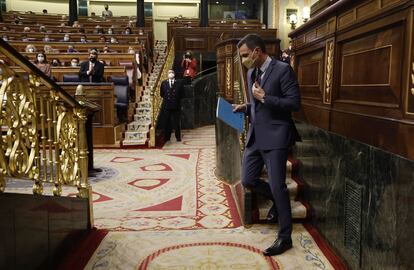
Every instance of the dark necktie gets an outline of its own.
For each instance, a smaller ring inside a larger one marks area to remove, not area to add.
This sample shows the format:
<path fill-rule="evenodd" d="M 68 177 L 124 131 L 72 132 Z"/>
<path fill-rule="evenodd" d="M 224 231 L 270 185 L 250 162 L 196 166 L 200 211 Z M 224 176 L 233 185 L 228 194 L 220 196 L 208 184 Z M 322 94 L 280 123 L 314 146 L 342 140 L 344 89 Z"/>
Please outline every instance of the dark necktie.
<path fill-rule="evenodd" d="M 256 68 L 254 72 L 253 73 L 253 78 L 254 76 L 253 83 L 254 85 L 257 82 L 258 85 L 260 85 L 262 77 L 263 72 L 260 68 Z M 260 106 L 260 102 L 258 100 L 254 98 L 255 107 L 258 108 L 256 107 Z"/>
<path fill-rule="evenodd" d="M 256 80 L 258 83 L 260 85 L 262 77 L 263 71 L 259 68 L 257 68 L 256 71 Z"/>

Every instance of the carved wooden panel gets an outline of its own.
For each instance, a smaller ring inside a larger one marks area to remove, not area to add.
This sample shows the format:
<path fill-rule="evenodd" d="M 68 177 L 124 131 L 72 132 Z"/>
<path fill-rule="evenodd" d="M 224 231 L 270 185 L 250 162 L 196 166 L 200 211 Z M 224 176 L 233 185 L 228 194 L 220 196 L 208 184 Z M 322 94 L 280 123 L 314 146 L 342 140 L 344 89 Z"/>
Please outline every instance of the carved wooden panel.
<path fill-rule="evenodd" d="M 336 17 L 333 18 L 329 20 L 328 20 L 327 24 L 328 32 L 331 33 L 335 32 L 336 30 Z"/>
<path fill-rule="evenodd" d="M 204 38 L 187 38 L 186 36 L 184 44 L 186 50 L 207 50 L 208 46 L 207 48 L 208 43 L 206 39 Z"/>
<path fill-rule="evenodd" d="M 352 9 L 347 12 L 338 16 L 338 28 L 343 28 L 345 26 L 350 24 L 356 19 L 355 10 Z"/>
<path fill-rule="evenodd" d="M 341 55 L 340 88 L 339 86 L 338 99 L 352 100 L 360 104 L 363 102 L 371 103 L 371 105 L 382 105 L 390 106 L 391 104 L 395 106 L 399 105 L 401 100 L 401 91 L 402 69 L 401 62 L 396 60 L 403 58 L 403 29 L 401 25 L 389 29 L 383 30 L 373 34 L 368 34 L 358 38 L 342 43 L 340 55 Z"/>
<path fill-rule="evenodd" d="M 380 2 L 382 1 L 376 0 L 370 0 L 372 1 L 367 1 L 367 2 L 361 5 L 356 8 L 356 19 L 359 19 L 368 16 L 377 11 L 381 8 L 380 6 Z"/>
<path fill-rule="evenodd" d="M 305 99 L 316 100 L 319 104 L 322 100 L 322 95 L 323 70 L 323 50 L 317 50 L 304 55 L 298 56 L 298 69 L 297 73 L 298 79 L 300 85 L 301 95 L 302 99 L 307 100 Z"/>
<path fill-rule="evenodd" d="M 317 34 L 316 29 L 314 29 L 305 34 L 305 42 L 309 43 L 310 42 L 316 39 Z"/>
<path fill-rule="evenodd" d="M 341 86 L 390 86 L 391 62 L 391 54 L 392 46 L 387 46 L 360 51 L 342 55 L 342 71 Z M 368 62 L 372 69 L 366 69 Z M 354 72 L 356 70 L 359 72 Z"/>
<path fill-rule="evenodd" d="M 400 2 L 400 0 L 382 0 L 381 2 L 381 6 L 383 7 L 387 7 L 386 6 L 394 4 Z"/>
<path fill-rule="evenodd" d="M 318 38 L 322 37 L 327 34 L 328 28 L 328 23 L 327 23 L 325 24 L 324 24 L 316 28 L 316 38 Z"/>

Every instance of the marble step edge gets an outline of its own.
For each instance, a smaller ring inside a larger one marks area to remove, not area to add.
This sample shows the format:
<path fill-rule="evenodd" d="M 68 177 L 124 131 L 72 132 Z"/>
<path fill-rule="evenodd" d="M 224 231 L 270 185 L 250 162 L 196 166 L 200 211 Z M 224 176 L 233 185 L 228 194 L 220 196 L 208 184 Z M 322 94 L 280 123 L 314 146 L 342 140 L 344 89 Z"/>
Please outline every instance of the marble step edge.
<path fill-rule="evenodd" d="M 128 130 L 138 131 L 139 128 L 140 130 L 141 128 L 140 132 L 143 129 L 148 130 L 149 130 L 150 126 L 150 124 L 142 124 L 142 123 L 137 121 L 133 121 L 133 122 L 128 123 L 127 128 L 128 126 Z"/>
<path fill-rule="evenodd" d="M 151 117 L 149 117 L 145 115 L 134 115 L 134 121 L 137 121 L 142 123 L 143 124 L 150 124 L 151 122 Z"/>
<path fill-rule="evenodd" d="M 144 145 L 146 144 L 148 139 L 142 140 L 130 140 L 124 139 L 122 143 L 124 145 Z"/>

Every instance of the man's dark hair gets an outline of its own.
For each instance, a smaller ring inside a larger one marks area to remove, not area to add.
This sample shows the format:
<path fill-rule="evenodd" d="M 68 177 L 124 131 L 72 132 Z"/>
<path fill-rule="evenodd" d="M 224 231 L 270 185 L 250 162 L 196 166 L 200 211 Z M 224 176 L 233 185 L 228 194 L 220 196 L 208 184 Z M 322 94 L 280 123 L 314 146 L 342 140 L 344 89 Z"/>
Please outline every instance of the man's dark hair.
<path fill-rule="evenodd" d="M 262 38 L 256 34 L 249 34 L 245 36 L 238 42 L 237 47 L 238 48 L 245 44 L 250 50 L 254 50 L 257 47 L 259 47 L 263 53 L 267 53 L 266 52 L 265 44 Z"/>
<path fill-rule="evenodd" d="M 43 11 L 43 14 L 47 14 L 47 12 L 48 14 L 47 9 L 43 9 L 42 13 Z"/>

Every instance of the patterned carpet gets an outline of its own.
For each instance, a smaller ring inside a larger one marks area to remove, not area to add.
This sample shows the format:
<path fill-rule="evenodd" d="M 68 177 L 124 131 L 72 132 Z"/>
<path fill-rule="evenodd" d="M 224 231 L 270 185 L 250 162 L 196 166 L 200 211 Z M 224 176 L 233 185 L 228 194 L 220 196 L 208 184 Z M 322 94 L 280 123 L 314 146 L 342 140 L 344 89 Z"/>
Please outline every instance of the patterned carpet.
<path fill-rule="evenodd" d="M 234 269 L 242 270 L 263 269 L 296 269 L 300 270 L 323 269 L 334 269 L 303 225 L 295 224 L 293 236 L 293 248 L 282 255 L 271 257 L 264 257 L 260 251 L 270 245 L 274 239 L 275 233 L 275 226 L 263 225 L 256 225 L 248 229 L 241 227 L 233 229 L 214 229 L 181 231 L 175 230 L 169 231 L 121 232 L 109 232 L 84 269 L 121 269 L 126 270 L 131 269 L 156 269 L 160 270 L 175 269 L 191 270 L 202 269 L 210 270 L 217 269 L 221 270 Z"/>
<path fill-rule="evenodd" d="M 117 171 L 109 180 L 94 183 L 93 192 L 101 197 L 94 199 L 94 207 L 95 225 L 99 228 L 128 231 L 143 230 L 187 229 L 206 228 L 231 228 L 240 226 L 240 221 L 229 186 L 217 180 L 214 174 L 214 166 L 215 154 L 214 149 L 209 148 L 205 149 L 147 150 L 95 150 L 95 161 L 98 167 L 111 168 Z"/>
<path fill-rule="evenodd" d="M 214 125 L 189 131 L 183 131 L 182 142 L 169 141 L 162 149 L 151 150 L 145 149 L 135 150 L 103 149 L 94 151 L 95 166 L 104 169 L 98 176 L 89 179 L 93 189 L 95 227 L 110 230 L 100 244 L 84 269 L 181 269 L 185 270 L 196 269 L 321 269 L 342 269 L 342 267 L 332 267 L 336 262 L 326 247 L 319 248 L 320 242 L 316 242 L 311 231 L 300 224 L 294 224 L 293 241 L 294 248 L 279 256 L 269 258 L 262 255 L 261 251 L 274 241 L 277 229 L 275 225 L 256 225 L 250 228 L 241 227 L 240 219 L 230 187 L 217 179 L 214 174 L 215 164 L 215 142 Z M 31 182 L 10 181 L 5 192 L 31 193 Z M 74 190 L 64 190 L 66 196 L 74 196 Z M 46 192 L 51 194 L 51 188 L 45 188 Z M 87 248 L 92 252 L 96 246 Z"/>

